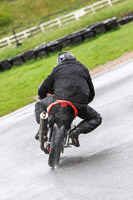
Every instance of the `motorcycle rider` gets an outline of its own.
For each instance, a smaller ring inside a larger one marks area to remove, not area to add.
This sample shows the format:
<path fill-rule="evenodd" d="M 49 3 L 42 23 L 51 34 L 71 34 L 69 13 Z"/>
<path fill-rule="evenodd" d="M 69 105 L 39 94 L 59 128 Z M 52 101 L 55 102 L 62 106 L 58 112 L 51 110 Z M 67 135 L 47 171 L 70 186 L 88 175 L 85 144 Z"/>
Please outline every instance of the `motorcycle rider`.
<path fill-rule="evenodd" d="M 44 110 L 46 111 L 49 105 L 57 100 L 64 100 L 72 102 L 72 103 L 76 108 L 78 112 L 77 116 L 83 119 L 75 128 L 70 131 L 70 136 L 72 139 L 73 144 L 77 147 L 80 147 L 78 137 L 80 133 L 85 134 L 90 132 L 96 128 L 101 124 L 102 120 L 101 115 L 88 105 L 94 98 L 95 94 L 94 87 L 90 76 L 89 71 L 83 64 L 77 61 L 75 56 L 72 53 L 68 52 L 62 52 L 58 55 L 57 60 L 57 66 L 53 68 L 52 72 L 51 73 L 41 84 L 38 89 L 38 96 L 40 100 L 35 104 L 35 115 L 37 123 L 39 123 L 40 119 L 40 115 Z M 47 96 L 47 93 L 51 93 L 51 91 L 54 87 L 54 94 L 51 96 Z M 39 134 L 37 133 L 35 137 L 37 140 Z"/>

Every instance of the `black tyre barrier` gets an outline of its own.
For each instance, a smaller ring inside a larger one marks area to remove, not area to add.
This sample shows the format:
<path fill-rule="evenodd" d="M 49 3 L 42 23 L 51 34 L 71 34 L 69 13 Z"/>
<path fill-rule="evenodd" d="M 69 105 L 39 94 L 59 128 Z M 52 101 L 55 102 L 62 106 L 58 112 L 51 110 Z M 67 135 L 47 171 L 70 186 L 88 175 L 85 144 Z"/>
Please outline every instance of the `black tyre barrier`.
<path fill-rule="evenodd" d="M 89 26 L 86 28 L 91 28 L 92 30 L 95 34 L 95 35 L 105 33 L 107 30 L 103 22 L 99 22 L 97 23 Z"/>
<path fill-rule="evenodd" d="M 95 35 L 95 34 L 92 30 L 91 28 L 87 28 L 83 30 L 81 34 L 84 40 L 85 39 L 89 39 L 94 37 Z"/>
<path fill-rule="evenodd" d="M 77 43 L 75 44 L 79 44 L 83 42 L 83 40 L 82 36 L 80 32 L 75 32 L 70 36 L 71 38 L 72 44 Z"/>
<path fill-rule="evenodd" d="M 103 22 L 105 26 L 108 31 L 114 29 L 118 27 L 118 25 L 119 25 L 116 17 L 112 17 L 114 18 L 108 19 Z"/>
<path fill-rule="evenodd" d="M 10 62 L 12 65 L 19 66 L 23 64 L 24 62 L 24 61 L 20 55 L 18 56 L 17 56 L 11 59 Z"/>
<path fill-rule="evenodd" d="M 11 69 L 12 65 L 10 62 L 10 59 L 6 59 L 0 62 L 0 71 L 4 71 L 8 69 Z"/>
<path fill-rule="evenodd" d="M 35 52 L 36 56 L 41 58 L 45 56 L 48 56 L 47 45 L 46 43 L 43 44 L 35 48 Z"/>
<path fill-rule="evenodd" d="M 47 50 L 49 53 L 58 52 L 56 51 L 61 51 L 61 44 L 58 40 L 54 40 L 56 41 L 53 41 L 47 44 Z"/>
<path fill-rule="evenodd" d="M 129 15 L 131 16 L 127 16 L 119 20 L 118 19 L 118 24 L 121 25 L 123 25 L 128 23 L 132 21 L 133 21 L 133 15 Z"/>
<path fill-rule="evenodd" d="M 35 50 L 31 50 L 27 51 L 22 54 L 11 59 L 6 59 L 2 61 L 0 61 L 0 71 L 5 71 L 3 70 L 9 69 L 14 65 L 20 65 L 27 61 L 31 60 L 32 59 L 36 59 L 37 57 L 41 57 L 48 56 L 50 52 L 51 53 L 59 51 L 61 51 L 62 48 L 69 46 L 71 46 L 76 43 L 79 44 L 85 40 L 85 39 L 89 39 L 94 37 L 98 34 L 101 34 L 114 29 L 121 25 L 123 25 L 133 21 L 133 13 L 129 13 L 131 14 L 119 20 L 115 17 L 106 20 L 102 22 L 98 22 L 98 23 L 87 26 L 86 28 L 78 31 L 71 34 L 58 39 L 47 44 L 45 43 L 35 48 Z"/>
<path fill-rule="evenodd" d="M 61 38 L 57 41 L 59 41 L 61 45 L 61 49 L 62 48 L 69 46 L 72 46 L 72 42 L 70 37 L 69 36 L 65 36 Z"/>
<path fill-rule="evenodd" d="M 24 61 L 24 62 L 28 61 L 32 59 L 36 59 L 35 51 L 34 50 L 31 50 L 27 51 L 22 54 L 21 55 L 21 56 Z"/>

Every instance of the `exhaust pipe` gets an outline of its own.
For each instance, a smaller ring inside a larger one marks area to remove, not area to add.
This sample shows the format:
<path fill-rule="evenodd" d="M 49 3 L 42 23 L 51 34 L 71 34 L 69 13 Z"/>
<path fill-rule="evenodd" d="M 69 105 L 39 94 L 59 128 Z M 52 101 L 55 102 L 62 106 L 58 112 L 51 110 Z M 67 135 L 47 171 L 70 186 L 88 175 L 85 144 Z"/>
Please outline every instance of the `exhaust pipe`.
<path fill-rule="evenodd" d="M 44 142 L 46 141 L 47 129 L 48 114 L 46 111 L 43 111 L 40 115 L 40 121 L 39 136 L 40 146 L 43 151 L 45 151 L 44 146 Z"/>

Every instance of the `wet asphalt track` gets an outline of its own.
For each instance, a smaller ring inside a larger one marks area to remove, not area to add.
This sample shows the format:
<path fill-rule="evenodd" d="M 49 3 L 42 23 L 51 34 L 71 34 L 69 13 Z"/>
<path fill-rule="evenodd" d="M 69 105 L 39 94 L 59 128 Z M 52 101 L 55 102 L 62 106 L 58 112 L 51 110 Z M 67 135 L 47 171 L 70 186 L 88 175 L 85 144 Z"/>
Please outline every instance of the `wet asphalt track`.
<path fill-rule="evenodd" d="M 103 116 L 103 124 L 93 132 L 86 135 L 81 135 L 80 138 L 81 147 L 79 148 L 74 147 L 69 149 L 66 149 L 64 154 L 61 157 L 61 161 L 60 168 L 53 170 L 47 165 L 48 156 L 43 153 L 39 148 L 39 143 L 33 138 L 38 128 L 34 118 L 34 104 L 29 105 L 19 110 L 0 119 L 0 200 L 76 200 L 133 200 L 133 60 L 132 60 L 109 71 L 93 78 L 94 85 L 96 90 L 96 96 L 94 102 L 90 105 L 93 107 Z"/>

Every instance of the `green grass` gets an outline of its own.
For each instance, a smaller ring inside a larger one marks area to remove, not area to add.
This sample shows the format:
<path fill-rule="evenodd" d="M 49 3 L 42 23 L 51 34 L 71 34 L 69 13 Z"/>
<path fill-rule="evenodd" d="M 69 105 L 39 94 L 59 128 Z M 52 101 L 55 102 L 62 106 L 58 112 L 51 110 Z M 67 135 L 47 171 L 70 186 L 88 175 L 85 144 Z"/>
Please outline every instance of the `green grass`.
<path fill-rule="evenodd" d="M 27 41 L 23 42 L 23 45 L 18 47 L 18 48 L 14 46 L 6 48 L 2 50 L 0 50 L 0 60 L 6 59 L 7 58 L 11 58 L 25 51 L 30 49 L 34 49 L 37 46 L 45 42 L 47 42 L 47 43 L 51 41 L 59 38 L 65 35 L 67 35 L 73 32 L 81 29 L 86 27 L 87 26 L 96 22 L 104 20 L 115 16 L 119 18 L 120 18 L 126 14 L 127 13 L 132 11 L 133 6 L 133 2 L 132 0 L 128 0 L 126 1 L 121 1 L 111 7 L 107 7 L 102 10 L 100 10 L 94 15 L 90 15 L 92 16 L 87 15 L 79 20 L 71 24 L 66 26 L 62 26 L 61 28 L 55 28 L 51 29 L 44 34 L 39 34 L 28 39 Z"/>
<path fill-rule="evenodd" d="M 51 72 L 52 68 L 56 65 L 56 60 L 58 53 L 53 53 L 49 57 L 41 59 L 36 60 L 36 62 L 33 60 L 19 67 L 13 67 L 12 70 L 7 71 L 0 73 L 0 116 L 2 116 L 28 104 L 36 100 L 32 97 L 37 95 L 37 89 L 39 85 L 47 76 Z M 71 48 L 72 49 L 67 48 L 67 50 L 73 53 L 77 58 L 81 62 L 87 66 L 91 70 L 98 66 L 98 65 L 106 63 L 108 61 L 113 60 L 118 57 L 124 54 L 125 52 L 133 50 L 133 22 L 132 22 L 114 31 L 111 31 L 105 34 L 98 36 L 91 40 L 87 40 L 83 43 L 81 45 L 77 45 Z"/>
<path fill-rule="evenodd" d="M 0 0 L 0 25 L 1 29 L 0 30 L 0 34 L 6 30 L 10 30 L 9 34 L 11 34 L 11 29 L 17 26 L 21 26 L 18 30 L 18 31 L 26 29 L 39 24 L 43 21 L 44 22 L 57 17 L 65 14 L 72 11 L 88 5 L 98 0 L 67 0 L 67 4 L 65 0 L 57 0 L 59 1 L 51 0 L 15 0 L 17 1 L 11 0 Z M 6 23 L 2 23 L 3 19 Z"/>

